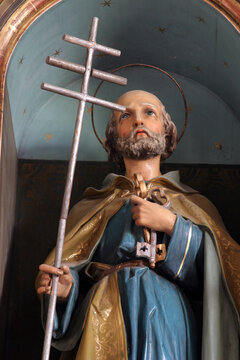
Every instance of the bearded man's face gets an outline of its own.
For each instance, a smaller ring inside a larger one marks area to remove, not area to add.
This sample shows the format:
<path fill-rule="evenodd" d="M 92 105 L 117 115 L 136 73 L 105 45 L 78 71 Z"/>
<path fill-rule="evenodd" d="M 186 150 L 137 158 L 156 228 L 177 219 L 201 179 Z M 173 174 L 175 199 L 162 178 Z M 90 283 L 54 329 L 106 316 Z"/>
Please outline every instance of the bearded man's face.
<path fill-rule="evenodd" d="M 161 154 L 165 149 L 165 137 L 162 133 L 163 127 L 163 105 L 156 96 L 144 91 L 133 91 L 126 93 L 118 99 L 118 103 L 126 107 L 126 111 L 122 113 L 114 110 L 114 115 L 116 122 L 116 129 L 117 135 L 116 146 L 116 150 L 124 157 L 136 159 L 147 159 Z"/>
<path fill-rule="evenodd" d="M 132 130 L 129 136 L 125 138 L 118 137 L 116 141 L 116 148 L 123 158 L 125 157 L 128 158 L 145 160 L 150 158 L 161 154 L 165 149 L 166 143 L 164 134 L 155 133 L 150 130 L 144 126 L 139 127 L 141 128 L 136 128 Z M 145 132 L 146 136 L 139 137 L 138 134 L 140 130 Z"/>

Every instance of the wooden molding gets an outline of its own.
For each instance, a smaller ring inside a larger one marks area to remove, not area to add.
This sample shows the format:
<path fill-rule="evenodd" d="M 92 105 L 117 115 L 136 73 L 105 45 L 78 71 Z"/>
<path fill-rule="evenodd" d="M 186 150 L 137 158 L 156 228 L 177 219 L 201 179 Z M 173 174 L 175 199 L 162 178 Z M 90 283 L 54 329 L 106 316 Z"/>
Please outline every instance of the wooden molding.
<path fill-rule="evenodd" d="M 21 37 L 30 25 L 45 12 L 50 8 L 62 0 L 27 0 L 18 7 L 5 23 L 0 32 L 0 162 L 1 160 L 2 129 L 3 115 L 4 94 L 5 88 L 5 82 L 7 69 L 10 58 L 13 51 L 17 43 Z"/>
<path fill-rule="evenodd" d="M 240 2 L 236 0 L 202 0 L 204 1 L 213 7 L 218 11 L 225 17 L 226 17 L 231 24 L 235 27 L 238 32 L 240 32 Z"/>

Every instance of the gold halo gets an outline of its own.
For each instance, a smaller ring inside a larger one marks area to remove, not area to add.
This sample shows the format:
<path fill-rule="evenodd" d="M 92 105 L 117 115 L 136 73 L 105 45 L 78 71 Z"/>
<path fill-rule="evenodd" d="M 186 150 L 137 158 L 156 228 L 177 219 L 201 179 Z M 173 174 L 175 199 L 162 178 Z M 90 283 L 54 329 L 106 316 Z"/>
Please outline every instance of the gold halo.
<path fill-rule="evenodd" d="M 183 136 L 185 132 L 187 124 L 187 120 L 188 114 L 186 98 L 182 89 L 178 82 L 167 72 L 160 68 L 153 65 L 136 63 L 132 63 L 134 64 L 129 64 L 121 66 L 110 71 L 110 73 L 114 73 L 122 69 L 132 67 L 142 67 L 151 68 L 157 70 L 161 72 L 170 78 L 178 88 L 180 91 L 183 99 L 185 110 L 185 120 L 184 124 L 183 129 L 180 135 L 177 139 L 177 143 L 179 143 Z M 96 137 L 105 150 L 104 145 L 97 133 L 94 122 L 94 116 L 93 114 L 94 104 L 92 104 L 91 109 L 91 118 L 93 130 L 95 134 Z M 104 81 L 105 80 L 102 80 L 97 87 L 95 91 L 94 96 L 94 98 L 102 85 Z"/>

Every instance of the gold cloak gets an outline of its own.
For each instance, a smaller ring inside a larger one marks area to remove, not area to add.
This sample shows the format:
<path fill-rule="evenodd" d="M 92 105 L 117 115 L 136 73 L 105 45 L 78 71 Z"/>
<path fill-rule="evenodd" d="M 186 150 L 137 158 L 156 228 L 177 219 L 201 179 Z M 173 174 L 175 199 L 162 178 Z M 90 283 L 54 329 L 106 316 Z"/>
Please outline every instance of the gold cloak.
<path fill-rule="evenodd" d="M 71 211 L 68 218 L 67 226 L 62 258 L 62 262 L 74 266 L 80 266 L 89 261 L 100 239 L 109 220 L 121 207 L 124 203 L 135 191 L 133 182 L 124 176 L 119 176 L 114 178 L 110 186 L 102 190 L 97 190 L 89 187 L 84 193 L 83 200 L 76 204 Z M 194 190 L 178 182 L 177 178 L 173 179 L 168 175 L 153 179 L 148 183 L 147 188 L 149 190 L 157 186 L 162 187 L 171 200 L 171 210 L 176 213 L 190 220 L 196 224 L 211 230 L 212 237 L 216 248 L 226 284 L 238 313 L 240 313 L 240 245 L 234 241 L 227 232 L 219 213 L 211 202 Z M 46 263 L 54 264 L 54 258 L 55 250 L 53 250 L 46 260 Z"/>
<path fill-rule="evenodd" d="M 232 308 L 236 310 L 237 323 L 239 323 L 240 301 L 240 247 L 230 236 L 227 232 L 220 216 L 214 205 L 201 195 L 194 190 L 180 183 L 176 171 L 160 177 L 153 179 L 147 184 L 147 189 L 149 190 L 155 187 L 162 187 L 171 200 L 171 210 L 198 225 L 209 234 L 214 247 L 221 267 L 224 286 Z M 134 183 L 127 178 L 122 176 L 115 176 L 113 180 L 109 186 L 101 190 L 96 190 L 92 188 L 87 189 L 84 194 L 83 200 L 76 204 L 71 211 L 68 218 L 67 226 L 62 258 L 62 262 L 79 269 L 85 264 L 90 261 L 95 249 L 99 242 L 106 226 L 109 220 L 121 207 L 130 196 L 135 193 Z M 212 325 L 214 319 L 213 315 L 210 324 L 208 319 L 203 328 L 206 328 L 207 338 L 203 340 L 203 359 L 220 359 L 218 352 L 221 335 L 211 350 L 211 340 L 209 340 L 219 323 Z M 123 354 L 123 358 L 127 359 L 126 348 L 126 343 L 124 339 L 124 323 L 122 317 L 120 301 L 116 291 L 113 295 L 109 294 L 108 298 L 111 310 L 113 302 L 119 321 L 119 325 L 122 321 L 121 331 L 120 333 L 121 337 L 118 341 L 118 349 Z M 81 346 L 87 350 L 86 343 L 93 347 L 89 342 L 81 341 L 77 359 L 82 359 L 85 351 L 80 351 Z M 46 259 L 46 263 L 54 264 L 55 249 Z M 82 339 L 87 338 L 93 327 L 86 326 L 83 333 Z M 101 293 L 104 282 L 96 284 L 97 291 Z M 110 277 L 108 281 L 112 282 L 112 286 L 117 287 L 117 280 Z M 88 313 L 91 320 L 93 318 L 89 309 L 85 319 L 85 323 L 89 322 Z M 207 318 L 211 318 L 212 306 L 207 311 Z M 186 246 L 186 251 L 181 266 L 183 265 L 188 249 Z M 100 300 L 97 297 L 91 300 L 98 302 Z M 98 358 L 94 355 L 91 359 Z M 100 344 L 95 344 L 96 348 Z M 236 333 L 237 325 L 234 331 Z"/>

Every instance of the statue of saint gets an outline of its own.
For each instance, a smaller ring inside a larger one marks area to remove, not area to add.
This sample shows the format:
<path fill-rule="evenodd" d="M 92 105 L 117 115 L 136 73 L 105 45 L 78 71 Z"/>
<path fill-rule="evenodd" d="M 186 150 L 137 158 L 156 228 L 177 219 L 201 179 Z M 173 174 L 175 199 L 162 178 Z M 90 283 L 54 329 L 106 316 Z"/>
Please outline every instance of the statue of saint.
<path fill-rule="evenodd" d="M 106 132 L 105 146 L 109 154 L 109 158 L 125 169 L 125 176 L 108 175 L 101 190 L 87 189 L 82 200 L 74 206 L 69 215 L 63 252 L 61 269 L 54 268 L 54 250 L 41 266 L 37 282 L 37 291 L 41 296 L 42 304 L 43 324 L 45 323 L 51 285 L 51 274 L 59 274 L 58 300 L 56 309 L 52 345 L 63 352 L 61 359 L 89 360 L 93 359 L 166 360 L 207 360 L 239 359 L 239 322 L 238 312 L 240 308 L 240 248 L 229 236 L 217 211 L 211 203 L 197 192 L 181 183 L 177 172 L 161 175 L 160 164 L 175 150 L 177 134 L 176 128 L 160 100 L 152 94 L 142 91 L 130 91 L 119 97 L 118 103 L 126 106 L 126 112 L 113 111 Z M 147 259 L 136 256 L 136 244 L 145 242 L 144 227 L 157 232 L 157 244 L 163 244 L 166 250 L 166 256 L 151 268 Z M 170 210 L 152 201 L 147 201 L 136 195 L 135 174 L 141 173 L 147 193 L 153 189 L 162 188 L 171 201 Z"/>

